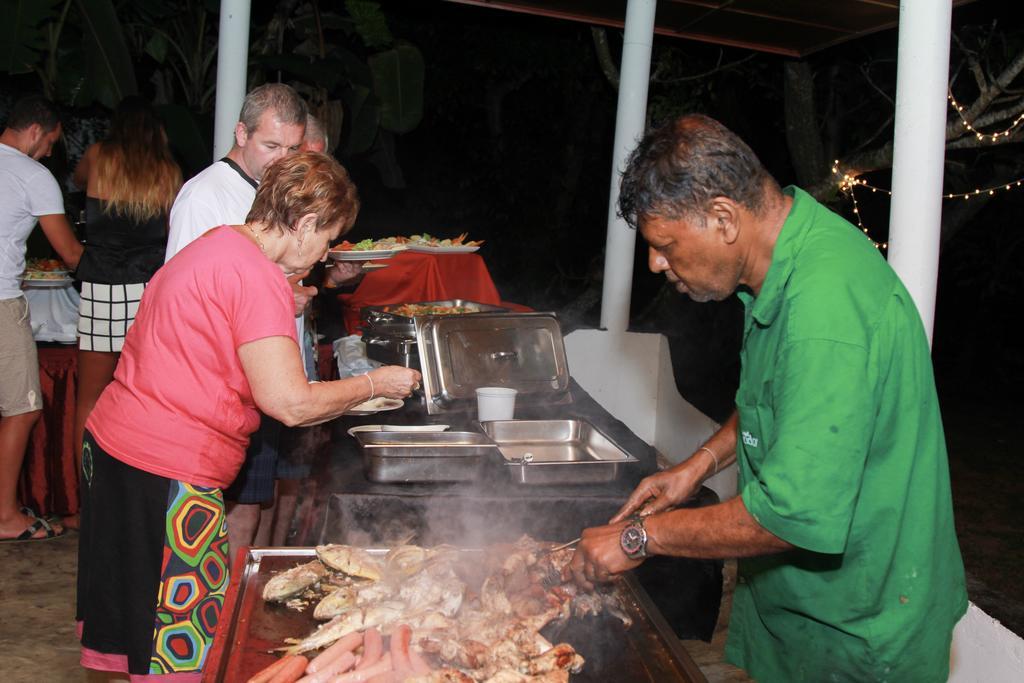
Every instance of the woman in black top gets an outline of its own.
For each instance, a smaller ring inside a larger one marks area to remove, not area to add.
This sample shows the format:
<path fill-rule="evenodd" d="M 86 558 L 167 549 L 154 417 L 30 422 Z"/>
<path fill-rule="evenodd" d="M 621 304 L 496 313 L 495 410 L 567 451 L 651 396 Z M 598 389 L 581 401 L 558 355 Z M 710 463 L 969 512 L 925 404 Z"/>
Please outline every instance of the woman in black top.
<path fill-rule="evenodd" d="M 86 189 L 87 244 L 77 270 L 77 276 L 82 282 L 79 322 L 78 381 L 75 427 L 75 442 L 80 464 L 82 438 L 85 421 L 105 387 L 111 382 L 127 330 L 131 325 L 145 286 L 163 262 L 167 235 L 168 213 L 182 182 L 181 171 L 172 157 L 164 130 L 151 105 L 141 98 L 132 96 L 121 101 L 114 114 L 108 138 L 88 147 L 74 173 L 75 183 Z"/>

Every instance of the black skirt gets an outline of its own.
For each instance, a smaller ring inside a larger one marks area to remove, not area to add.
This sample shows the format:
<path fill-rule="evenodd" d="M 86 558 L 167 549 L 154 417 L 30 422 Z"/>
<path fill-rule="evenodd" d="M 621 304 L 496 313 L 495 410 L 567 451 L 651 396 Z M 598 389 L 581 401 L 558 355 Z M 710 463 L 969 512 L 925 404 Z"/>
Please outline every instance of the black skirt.
<path fill-rule="evenodd" d="M 83 667 L 142 675 L 170 676 L 167 680 L 197 680 L 212 644 L 229 579 L 229 557 L 223 499 L 220 489 L 197 486 L 147 473 L 113 458 L 86 432 L 83 447 L 83 481 L 76 620 L 80 621 Z"/>

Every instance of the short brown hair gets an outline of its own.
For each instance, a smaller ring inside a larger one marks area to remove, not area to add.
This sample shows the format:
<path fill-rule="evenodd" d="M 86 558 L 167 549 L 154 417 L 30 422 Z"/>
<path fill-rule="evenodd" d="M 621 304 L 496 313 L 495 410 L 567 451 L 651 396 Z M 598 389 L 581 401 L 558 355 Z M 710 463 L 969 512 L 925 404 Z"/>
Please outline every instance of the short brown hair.
<path fill-rule="evenodd" d="M 354 224 L 360 205 L 357 191 L 347 172 L 335 159 L 318 152 L 304 152 L 287 156 L 270 165 L 262 178 L 246 223 L 260 223 L 287 231 L 292 229 L 303 216 L 312 213 L 317 216 L 316 231 L 328 229 L 340 223 L 344 234 Z"/>
<path fill-rule="evenodd" d="M 274 118 L 280 122 L 289 125 L 305 126 L 308 110 L 306 103 L 290 85 L 279 83 L 268 83 L 255 88 L 245 96 L 239 118 L 250 135 L 257 130 L 261 116 L 269 111 Z"/>

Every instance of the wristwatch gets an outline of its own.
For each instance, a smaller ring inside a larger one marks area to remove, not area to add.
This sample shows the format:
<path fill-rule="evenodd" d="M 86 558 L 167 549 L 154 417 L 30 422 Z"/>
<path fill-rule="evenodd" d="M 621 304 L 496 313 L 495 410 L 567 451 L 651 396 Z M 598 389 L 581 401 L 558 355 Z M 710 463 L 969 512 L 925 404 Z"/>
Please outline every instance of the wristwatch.
<path fill-rule="evenodd" d="M 647 557 L 647 544 L 648 536 L 644 524 L 644 518 L 639 516 L 634 516 L 620 534 L 620 546 L 625 555 L 632 560 L 642 559 Z"/>

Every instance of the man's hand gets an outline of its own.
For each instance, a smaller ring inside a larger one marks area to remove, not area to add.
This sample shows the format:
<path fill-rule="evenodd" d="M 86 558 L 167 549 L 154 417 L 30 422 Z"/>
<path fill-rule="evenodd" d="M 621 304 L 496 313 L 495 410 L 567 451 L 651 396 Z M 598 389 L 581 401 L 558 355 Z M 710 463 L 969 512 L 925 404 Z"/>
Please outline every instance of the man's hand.
<path fill-rule="evenodd" d="M 584 589 L 590 591 L 594 590 L 594 584 L 610 581 L 612 576 L 634 568 L 640 565 L 643 560 L 631 560 L 623 552 L 620 545 L 620 535 L 626 525 L 625 521 L 607 525 L 585 529 L 582 534 L 582 538 L 568 566 L 575 581 Z"/>
<path fill-rule="evenodd" d="M 336 261 L 333 266 L 327 268 L 324 283 L 325 287 L 332 288 L 347 283 L 360 277 L 364 272 L 362 267 L 364 262 L 354 261 Z"/>
<path fill-rule="evenodd" d="M 287 277 L 287 279 L 292 288 L 295 306 L 295 315 L 298 316 L 302 314 L 309 305 L 312 299 L 317 293 L 317 288 L 310 286 L 303 286 L 300 281 L 310 274 L 308 270 L 301 273 L 297 273 Z"/>
<path fill-rule="evenodd" d="M 698 458 L 692 458 L 670 469 L 650 475 L 642 480 L 616 515 L 609 522 L 617 523 L 625 519 L 638 510 L 641 515 L 645 516 L 666 510 L 681 503 L 691 496 L 701 484 L 704 472 Z"/>

